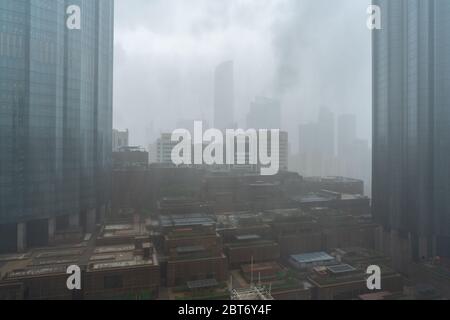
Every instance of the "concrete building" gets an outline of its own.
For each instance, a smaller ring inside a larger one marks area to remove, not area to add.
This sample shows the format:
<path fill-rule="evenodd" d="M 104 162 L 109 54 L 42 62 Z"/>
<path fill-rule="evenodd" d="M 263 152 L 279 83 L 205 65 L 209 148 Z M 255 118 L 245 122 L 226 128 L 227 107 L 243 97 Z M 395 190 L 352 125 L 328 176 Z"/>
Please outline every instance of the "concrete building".
<path fill-rule="evenodd" d="M 148 168 L 149 164 L 149 153 L 141 147 L 123 147 L 112 153 L 113 165 L 113 170 L 126 169 L 144 169 Z"/>
<path fill-rule="evenodd" d="M 160 223 L 162 230 L 164 254 L 165 276 L 167 287 L 186 286 L 192 281 L 209 280 L 213 280 L 219 283 L 228 280 L 228 267 L 227 260 L 222 250 L 222 242 L 220 236 L 217 234 L 215 226 L 207 216 L 191 215 L 174 215 L 161 218 Z"/>
<path fill-rule="evenodd" d="M 350 300 L 359 298 L 362 295 L 374 293 L 367 288 L 367 267 L 371 265 L 378 265 L 381 269 L 381 279 L 383 291 L 393 294 L 402 294 L 404 287 L 404 281 L 403 277 L 392 269 L 388 258 L 374 251 L 355 247 L 351 248 L 338 249 L 330 253 L 329 258 L 335 258 L 334 263 L 328 263 L 324 266 L 314 267 L 307 277 L 308 281 L 312 283 L 314 287 L 313 292 L 313 299 L 318 300 Z"/>
<path fill-rule="evenodd" d="M 188 197 L 179 196 L 181 197 L 165 197 L 159 200 L 157 204 L 158 206 L 158 211 L 161 216 L 167 215 L 192 214 L 207 214 L 212 213 L 212 209 L 210 204 L 208 202 Z"/>
<path fill-rule="evenodd" d="M 113 129 L 113 135 L 112 139 L 113 145 L 113 152 L 117 152 L 121 150 L 122 148 L 130 146 L 129 145 L 129 133 L 128 129 L 124 131 L 120 131 L 115 129 Z"/>
<path fill-rule="evenodd" d="M 280 171 L 283 172 L 287 172 L 289 169 L 289 156 L 290 152 L 289 137 L 288 132 L 282 131 L 280 133 L 280 147 L 279 151 Z"/>
<path fill-rule="evenodd" d="M 312 215 L 305 214 L 305 213 L 298 209 L 289 209 L 279 210 L 270 210 L 265 213 L 272 218 L 271 225 L 274 239 L 276 240 L 280 247 L 281 258 L 285 259 L 294 254 L 317 252 L 323 250 L 325 247 L 323 236 L 323 232 L 316 218 Z"/>
<path fill-rule="evenodd" d="M 276 300 L 311 300 L 312 285 L 305 280 L 301 280 L 294 278 L 287 268 L 276 262 L 267 262 L 263 263 L 255 263 L 241 266 L 241 273 L 250 288 L 251 283 L 256 283 L 261 287 L 270 288 L 271 296 Z"/>
<path fill-rule="evenodd" d="M 280 252 L 278 244 L 271 239 L 270 226 L 266 224 L 255 214 L 241 214 L 227 217 L 222 217 L 221 222 L 222 223 L 219 232 L 223 235 L 224 243 L 224 250 L 228 258 L 229 263 L 231 267 L 238 267 L 244 264 L 249 264 L 253 261 L 255 263 L 277 261 L 280 257 Z"/>
<path fill-rule="evenodd" d="M 290 255 L 331 250 L 338 247 L 345 247 L 356 246 L 375 249 L 378 239 L 379 225 L 373 223 L 370 215 L 363 215 L 357 210 L 353 210 L 345 208 L 338 209 L 326 208 L 324 204 L 319 204 L 319 207 L 291 209 L 284 209 L 268 210 L 263 213 L 264 221 L 271 226 L 273 234 L 272 237 L 279 245 L 282 258 L 289 258 Z"/>
<path fill-rule="evenodd" d="M 177 142 L 172 142 L 171 138 L 172 134 L 168 133 L 163 133 L 156 143 L 156 155 L 157 163 L 166 165 L 173 166 L 173 162 L 171 156 L 173 148 L 177 145 Z"/>
<path fill-rule="evenodd" d="M 356 299 L 361 295 L 372 292 L 367 287 L 366 276 L 367 278 L 366 270 L 357 268 L 347 264 L 338 264 L 336 265 L 316 268 L 307 278 L 309 282 L 311 282 L 314 287 L 312 296 L 314 300 L 351 300 Z M 391 268 L 382 266 L 382 276 L 383 289 L 392 292 L 403 292 L 403 278 Z"/>
<path fill-rule="evenodd" d="M 322 190 L 319 192 L 314 192 L 294 197 L 293 200 L 297 202 L 299 207 L 305 209 L 324 208 L 342 210 L 349 214 L 364 216 L 370 215 L 370 198 L 360 195 L 345 194 L 326 190 Z"/>
<path fill-rule="evenodd" d="M 79 242 L 45 248 L 30 250 L 25 253 L 0 256 L 0 299 L 59 300 L 84 299 L 153 299 L 157 297 L 160 285 L 160 270 L 158 258 L 148 235 L 140 221 L 132 223 L 110 224 L 104 225 L 99 232 L 94 235 L 88 235 Z M 81 290 L 70 291 L 67 287 L 67 267 L 77 265 L 81 270 Z"/>

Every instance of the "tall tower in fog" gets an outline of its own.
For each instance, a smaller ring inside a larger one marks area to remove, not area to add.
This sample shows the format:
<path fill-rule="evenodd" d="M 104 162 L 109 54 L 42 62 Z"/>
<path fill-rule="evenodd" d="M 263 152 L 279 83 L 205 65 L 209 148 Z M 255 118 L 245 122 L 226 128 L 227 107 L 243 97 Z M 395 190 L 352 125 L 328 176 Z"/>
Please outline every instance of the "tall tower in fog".
<path fill-rule="evenodd" d="M 215 70 L 214 97 L 214 127 L 221 130 L 235 128 L 234 111 L 234 65 L 232 61 L 228 61 L 219 65 Z"/>
<path fill-rule="evenodd" d="M 344 114 L 338 117 L 337 134 L 337 153 L 339 157 L 344 158 L 351 155 L 351 148 L 352 144 L 356 141 L 357 137 L 356 130 L 357 127 L 356 122 L 356 116 L 352 114 Z"/>
<path fill-rule="evenodd" d="M 324 156 L 331 161 L 335 154 L 335 114 L 326 107 L 321 107 L 319 112 L 318 125 L 318 136 L 316 137 L 319 148 Z"/>
<path fill-rule="evenodd" d="M 256 97 L 254 101 L 251 104 L 250 110 L 247 116 L 247 129 L 277 129 L 281 130 L 281 105 L 280 101 L 273 99 L 265 97 Z"/>
<path fill-rule="evenodd" d="M 404 266 L 409 259 L 420 259 L 435 255 L 450 256 L 450 80 L 450 1 L 392 0 L 377 0 L 373 3 L 380 6 L 382 11 L 382 30 L 373 30 L 373 212 L 375 217 L 384 227 L 383 247 L 393 255 L 398 265 Z"/>
<path fill-rule="evenodd" d="M 110 202 L 112 131 L 113 42 L 114 1 L 106 0 L 73 2 L 82 6 L 80 29 L 71 29 L 66 26 L 68 1 L 20 0 L 0 0 L 0 87 L 0 251 L 24 250 L 27 246 L 45 246 L 59 230 L 82 227 L 92 230 L 100 216 L 104 214 Z"/>

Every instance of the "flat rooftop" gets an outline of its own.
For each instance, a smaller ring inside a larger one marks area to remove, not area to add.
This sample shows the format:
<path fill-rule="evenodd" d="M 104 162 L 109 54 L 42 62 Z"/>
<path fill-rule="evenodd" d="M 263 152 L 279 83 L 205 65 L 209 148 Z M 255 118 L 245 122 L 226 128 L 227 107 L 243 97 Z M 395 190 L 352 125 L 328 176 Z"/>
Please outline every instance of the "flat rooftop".
<path fill-rule="evenodd" d="M 67 268 L 64 266 L 45 266 L 47 267 L 33 268 L 29 268 L 27 269 L 14 271 L 7 274 L 6 278 L 9 279 L 14 279 L 32 277 L 45 275 L 50 274 L 65 274 Z"/>
<path fill-rule="evenodd" d="M 151 260 L 141 260 L 137 259 L 139 260 L 118 261 L 101 263 L 94 263 L 90 265 L 90 269 L 96 271 L 98 270 L 124 268 L 135 267 L 147 265 L 153 265 L 153 261 Z"/>
<path fill-rule="evenodd" d="M 267 240 L 259 239 L 260 240 L 245 241 L 241 241 L 233 242 L 225 244 L 225 247 L 232 248 L 230 249 L 239 248 L 248 248 L 255 247 L 274 246 L 278 246 L 277 242 L 271 240 Z"/>
<path fill-rule="evenodd" d="M 262 238 L 258 235 L 252 234 L 254 235 L 240 235 L 236 236 L 236 239 L 239 241 L 252 241 L 259 240 Z"/>
<path fill-rule="evenodd" d="M 256 278 L 258 275 L 258 273 L 265 272 L 278 272 L 282 271 L 282 267 L 276 262 L 265 262 L 263 263 L 259 263 L 243 265 L 241 266 L 241 270 L 245 273 L 251 273 L 253 269 L 253 272 Z"/>
<path fill-rule="evenodd" d="M 0 262 L 16 261 L 21 260 L 29 259 L 30 257 L 30 253 L 25 253 L 27 254 L 19 254 L 1 255 L 0 258 Z"/>
<path fill-rule="evenodd" d="M 97 241 L 103 239 L 101 236 L 93 235 L 78 243 L 73 244 L 34 249 L 29 250 L 27 253 L 21 254 L 0 255 L 0 285 L 2 280 L 18 280 L 26 278 L 56 276 L 60 274 L 66 274 L 67 267 L 71 265 L 77 265 L 81 267 L 88 267 L 88 271 L 146 266 L 158 265 L 158 261 L 152 245 L 149 240 L 145 240 L 137 234 L 133 239 L 128 239 L 121 244 L 115 245 L 97 245 Z M 133 225 L 125 224 L 118 224 L 114 225 L 107 225 L 102 229 L 108 232 L 120 232 L 128 230 Z M 139 239 L 144 242 L 141 250 L 136 250 L 135 239 Z"/>
<path fill-rule="evenodd" d="M 0 273 L 5 280 L 10 280 L 60 274 L 65 274 L 68 266 L 75 264 L 81 265 L 80 261 L 88 246 L 80 246 L 78 243 L 75 248 L 70 246 L 53 247 L 42 249 L 37 249 L 30 251 L 25 254 L 14 254 L 1 256 Z"/>
<path fill-rule="evenodd" d="M 320 286 L 326 286 L 347 283 L 358 282 L 365 283 L 367 276 L 365 268 L 363 269 L 353 266 L 346 264 L 339 265 L 323 268 L 321 270 L 317 270 L 318 268 L 308 276 L 308 280 Z M 398 276 L 400 275 L 390 268 L 384 265 L 380 265 L 382 278 L 390 276 Z"/>
<path fill-rule="evenodd" d="M 376 251 L 364 248 L 356 247 L 351 247 L 347 248 L 339 248 L 334 251 L 336 255 L 342 256 L 343 261 L 352 265 L 369 264 L 367 263 L 376 264 L 389 264 L 390 259 L 382 254 Z"/>
<path fill-rule="evenodd" d="M 313 252 L 315 253 L 311 253 L 301 254 L 291 255 L 291 258 L 298 263 L 310 263 L 323 262 L 335 260 L 335 258 L 325 252 Z"/>
<path fill-rule="evenodd" d="M 363 195 L 332 192 L 324 190 L 323 192 L 311 193 L 303 195 L 293 197 L 293 200 L 298 201 L 305 204 L 317 202 L 338 201 L 362 200 L 369 200 L 369 198 Z"/>
<path fill-rule="evenodd" d="M 176 215 L 160 216 L 160 225 L 165 228 L 176 227 L 201 226 L 212 226 L 216 224 L 215 220 L 210 216 L 202 214 L 191 214 L 187 215 Z"/>
<path fill-rule="evenodd" d="M 199 245 L 195 246 L 185 246 L 177 247 L 176 250 L 177 253 L 182 254 L 196 253 L 205 251 L 207 249 L 203 246 Z"/>
<path fill-rule="evenodd" d="M 130 238 L 144 236 L 149 236 L 149 232 L 146 229 L 144 224 L 139 222 L 134 223 L 110 224 L 104 225 L 98 237 L 99 240 L 114 240 L 122 238 L 125 240 L 125 238 Z"/>
<path fill-rule="evenodd" d="M 135 245 L 133 244 L 127 244 L 123 245 L 107 246 L 98 247 L 94 249 L 94 254 L 113 253 L 115 253 L 127 251 L 131 251 L 135 250 Z"/>
<path fill-rule="evenodd" d="M 334 274 L 342 274 L 356 271 L 357 269 L 347 264 L 343 264 L 339 265 L 331 266 L 327 267 L 327 269 L 328 271 Z"/>
<path fill-rule="evenodd" d="M 361 300 L 370 301 L 385 300 L 389 297 L 392 296 L 392 293 L 384 291 L 380 292 L 372 293 L 360 295 L 359 298 Z"/>
<path fill-rule="evenodd" d="M 319 194 L 313 193 L 315 194 L 308 194 L 296 197 L 295 196 L 295 200 L 299 201 L 303 203 L 310 203 L 327 201 L 331 201 L 336 199 L 336 197 L 321 195 L 323 194 Z"/>
<path fill-rule="evenodd" d="M 354 183 L 356 182 L 359 183 L 363 181 L 351 178 L 335 176 L 330 176 L 326 177 L 303 177 L 304 181 L 313 182 L 330 182 L 349 183 Z"/>
<path fill-rule="evenodd" d="M 216 287 L 219 285 L 218 281 L 215 279 L 204 279 L 206 280 L 201 280 L 191 281 L 187 282 L 187 285 L 190 290 L 201 289 Z"/>

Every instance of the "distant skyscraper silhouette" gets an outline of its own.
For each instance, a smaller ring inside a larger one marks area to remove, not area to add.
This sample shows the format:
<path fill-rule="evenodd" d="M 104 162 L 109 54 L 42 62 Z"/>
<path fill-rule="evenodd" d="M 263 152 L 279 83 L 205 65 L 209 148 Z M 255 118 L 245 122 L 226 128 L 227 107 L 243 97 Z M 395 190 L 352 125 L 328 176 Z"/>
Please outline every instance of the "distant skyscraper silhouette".
<path fill-rule="evenodd" d="M 319 145 L 320 150 L 325 157 L 330 160 L 335 156 L 335 114 L 326 107 L 321 107 L 320 109 L 318 121 L 318 135 L 315 140 Z"/>
<path fill-rule="evenodd" d="M 319 113 L 318 122 L 300 125 L 299 130 L 299 154 L 301 158 L 301 166 L 300 173 L 309 176 L 325 176 L 332 175 L 336 172 L 334 166 L 335 132 L 335 117 L 333 113 L 326 108 L 321 108 Z"/>
<path fill-rule="evenodd" d="M 373 191 L 373 212 L 375 217 L 385 228 L 383 247 L 391 252 L 400 266 L 405 266 L 410 258 L 419 259 L 436 255 L 450 256 L 450 76 L 450 1 L 393 0 L 377 0 L 373 3 L 380 6 L 383 14 L 382 29 L 373 31 Z"/>
<path fill-rule="evenodd" d="M 344 114 L 339 116 L 338 121 L 337 135 L 338 139 L 337 140 L 338 156 L 342 158 L 346 157 L 351 152 L 351 148 L 352 144 L 356 141 L 357 137 L 356 130 L 357 125 L 356 122 L 356 116 L 352 114 Z"/>
<path fill-rule="evenodd" d="M 230 60 L 219 65 L 215 70 L 214 99 L 214 127 L 221 130 L 235 128 L 234 111 L 234 63 Z"/>
<path fill-rule="evenodd" d="M 338 117 L 337 132 L 337 162 L 339 165 L 338 171 L 341 176 L 354 178 L 363 180 L 366 194 L 367 195 L 371 194 L 371 166 L 369 142 L 366 140 L 358 139 L 357 132 L 357 119 L 355 114 L 343 114 Z"/>
<path fill-rule="evenodd" d="M 252 102 L 251 106 L 250 111 L 247 116 L 247 128 L 258 129 L 281 129 L 281 103 L 277 100 L 264 97 L 258 97 Z"/>

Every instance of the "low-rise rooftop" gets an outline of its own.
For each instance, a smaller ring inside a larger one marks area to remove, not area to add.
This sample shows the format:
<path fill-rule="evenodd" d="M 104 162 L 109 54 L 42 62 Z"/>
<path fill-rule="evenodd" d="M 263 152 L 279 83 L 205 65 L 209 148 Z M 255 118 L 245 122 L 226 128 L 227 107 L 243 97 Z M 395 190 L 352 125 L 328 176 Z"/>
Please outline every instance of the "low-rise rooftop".
<path fill-rule="evenodd" d="M 160 224 L 163 228 L 178 227 L 201 226 L 213 226 L 216 224 L 215 220 L 211 217 L 207 215 L 203 214 L 190 214 L 188 215 L 169 215 L 160 217 Z"/>
<path fill-rule="evenodd" d="M 335 260 L 335 258 L 325 252 L 316 252 L 312 253 L 308 253 L 302 254 L 291 255 L 291 259 L 292 259 L 298 263 L 302 264 L 306 264 L 320 262 L 331 261 Z"/>

